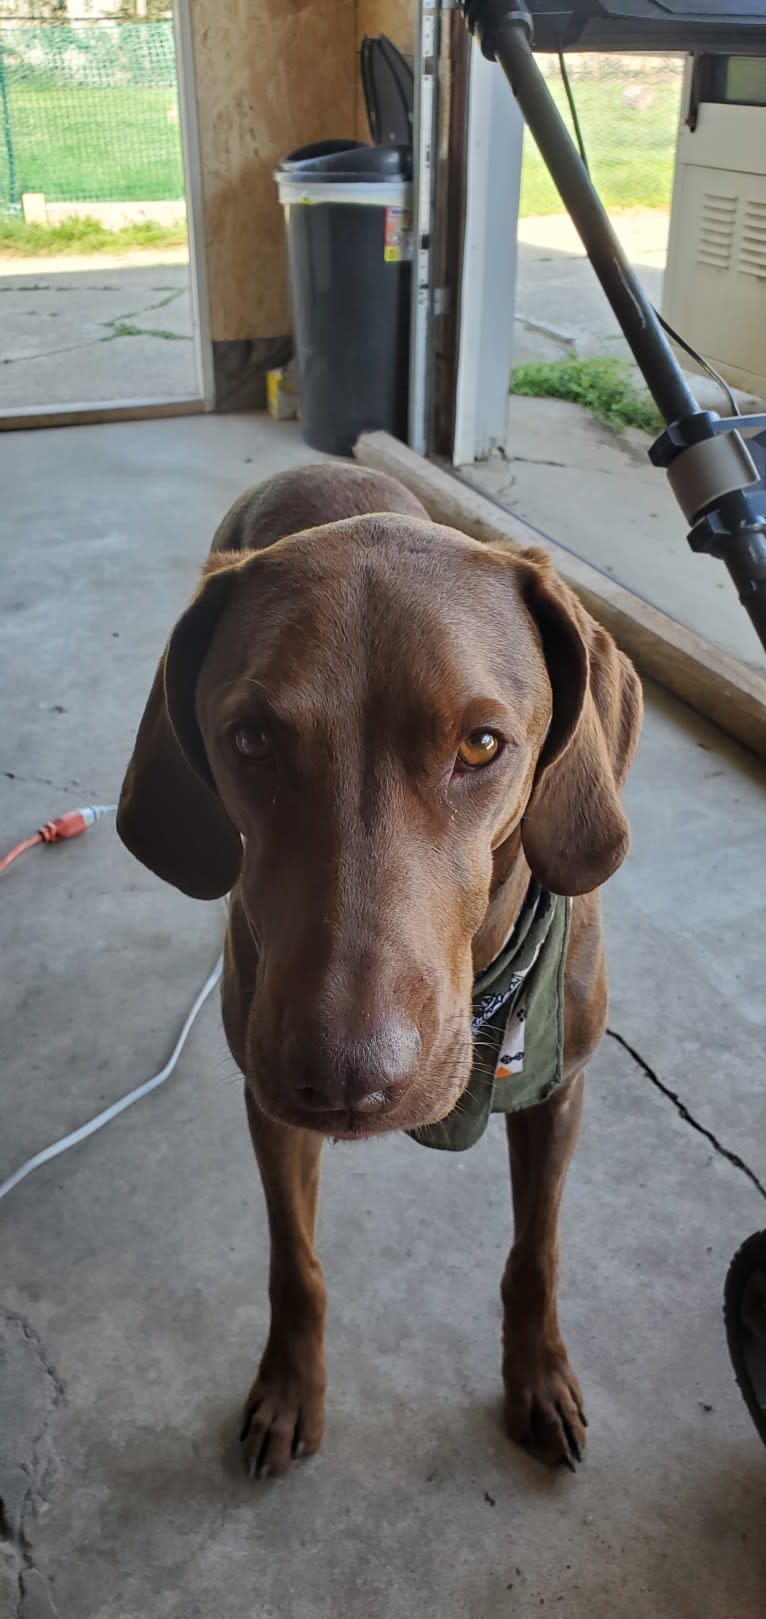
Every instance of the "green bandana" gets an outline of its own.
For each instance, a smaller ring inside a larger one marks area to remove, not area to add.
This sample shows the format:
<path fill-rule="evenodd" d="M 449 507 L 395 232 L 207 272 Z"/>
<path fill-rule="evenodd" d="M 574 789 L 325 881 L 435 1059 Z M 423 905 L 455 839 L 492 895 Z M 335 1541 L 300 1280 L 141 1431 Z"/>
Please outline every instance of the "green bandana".
<path fill-rule="evenodd" d="M 472 1030 L 474 1037 L 474 1061 L 468 1085 L 446 1119 L 407 1132 L 421 1144 L 450 1151 L 462 1151 L 473 1145 L 484 1133 L 491 1112 L 510 1113 L 544 1101 L 561 1083 L 563 1036 L 563 979 L 572 900 L 549 894 L 533 879 L 509 940 L 495 961 L 473 981 Z"/>

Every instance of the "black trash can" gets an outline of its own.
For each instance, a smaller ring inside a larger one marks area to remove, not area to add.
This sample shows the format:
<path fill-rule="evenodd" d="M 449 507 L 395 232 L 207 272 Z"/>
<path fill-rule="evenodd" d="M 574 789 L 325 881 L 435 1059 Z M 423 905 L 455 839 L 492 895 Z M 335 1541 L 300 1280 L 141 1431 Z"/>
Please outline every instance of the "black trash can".
<path fill-rule="evenodd" d="M 353 141 L 332 141 L 298 149 L 282 161 L 275 176 L 284 210 L 302 431 L 305 441 L 319 451 L 348 455 L 360 433 L 381 428 L 406 439 L 412 258 L 411 185 L 411 149 L 406 146 L 369 146 Z"/>

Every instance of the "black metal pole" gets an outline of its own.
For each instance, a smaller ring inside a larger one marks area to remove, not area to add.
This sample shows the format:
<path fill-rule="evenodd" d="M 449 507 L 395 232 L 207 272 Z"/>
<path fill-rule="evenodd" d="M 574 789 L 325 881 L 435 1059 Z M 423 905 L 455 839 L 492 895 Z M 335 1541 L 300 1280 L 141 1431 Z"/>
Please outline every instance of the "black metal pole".
<path fill-rule="evenodd" d="M 725 525 L 719 531 L 717 541 L 701 547 L 724 562 L 738 593 L 739 599 L 749 616 L 763 648 L 766 650 L 766 527 L 762 518 L 754 517 L 748 493 L 736 491 L 720 504 Z"/>
<path fill-rule="evenodd" d="M 666 466 L 691 447 L 714 436 L 714 414 L 701 410 L 672 352 L 655 311 L 629 263 L 536 62 L 531 48 L 532 22 L 522 0 L 462 0 L 469 27 L 479 35 L 485 56 L 499 62 L 584 246 L 649 389 L 666 424 L 681 427 L 681 437 L 662 464 Z M 742 471 L 741 480 L 721 477 L 721 494 L 694 518 L 690 542 L 694 549 L 705 550 L 724 561 L 761 642 L 766 649 L 766 520 L 761 505 L 747 493 L 748 477 Z"/>
<path fill-rule="evenodd" d="M 647 383 L 665 422 L 673 422 L 700 409 L 679 368 L 652 305 L 637 280 L 534 57 L 524 10 L 512 11 L 504 5 L 506 15 L 498 18 L 492 32 L 482 37 L 506 75 L 524 117 L 570 215 L 638 364 L 645 372 Z"/>

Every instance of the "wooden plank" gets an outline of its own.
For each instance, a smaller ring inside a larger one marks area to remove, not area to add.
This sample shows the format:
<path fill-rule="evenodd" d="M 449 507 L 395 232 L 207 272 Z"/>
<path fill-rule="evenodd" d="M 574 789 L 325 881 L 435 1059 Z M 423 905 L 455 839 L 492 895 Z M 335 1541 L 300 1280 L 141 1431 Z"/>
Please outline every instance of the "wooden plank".
<path fill-rule="evenodd" d="M 559 544 L 542 535 L 442 467 L 426 461 L 386 433 L 363 434 L 353 454 L 360 463 L 398 478 L 422 501 L 434 519 L 485 542 L 516 548 L 534 546 L 543 550 L 592 615 L 608 629 L 639 670 L 761 757 L 766 759 L 766 681 L 756 673 Z"/>
<path fill-rule="evenodd" d="M 14 431 L 98 424 L 111 422 L 182 416 L 205 413 L 206 403 L 199 397 L 181 397 L 154 400 L 132 399 L 113 404 L 96 402 L 77 402 L 67 405 L 44 407 L 36 406 L 22 407 L 0 413 L 0 431 Z"/>

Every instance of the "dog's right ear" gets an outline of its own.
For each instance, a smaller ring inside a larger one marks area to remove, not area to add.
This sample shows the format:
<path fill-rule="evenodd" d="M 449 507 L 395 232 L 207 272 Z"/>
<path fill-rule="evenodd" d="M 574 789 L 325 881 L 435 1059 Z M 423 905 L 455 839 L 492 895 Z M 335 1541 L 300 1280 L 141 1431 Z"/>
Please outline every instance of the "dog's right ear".
<path fill-rule="evenodd" d="M 123 784 L 117 814 L 117 832 L 128 850 L 155 874 L 193 898 L 212 899 L 227 894 L 239 876 L 242 852 L 240 836 L 225 810 L 215 789 L 195 715 L 195 693 L 199 670 L 241 564 L 241 558 L 218 556 L 189 608 L 176 625 L 154 679 Z"/>

